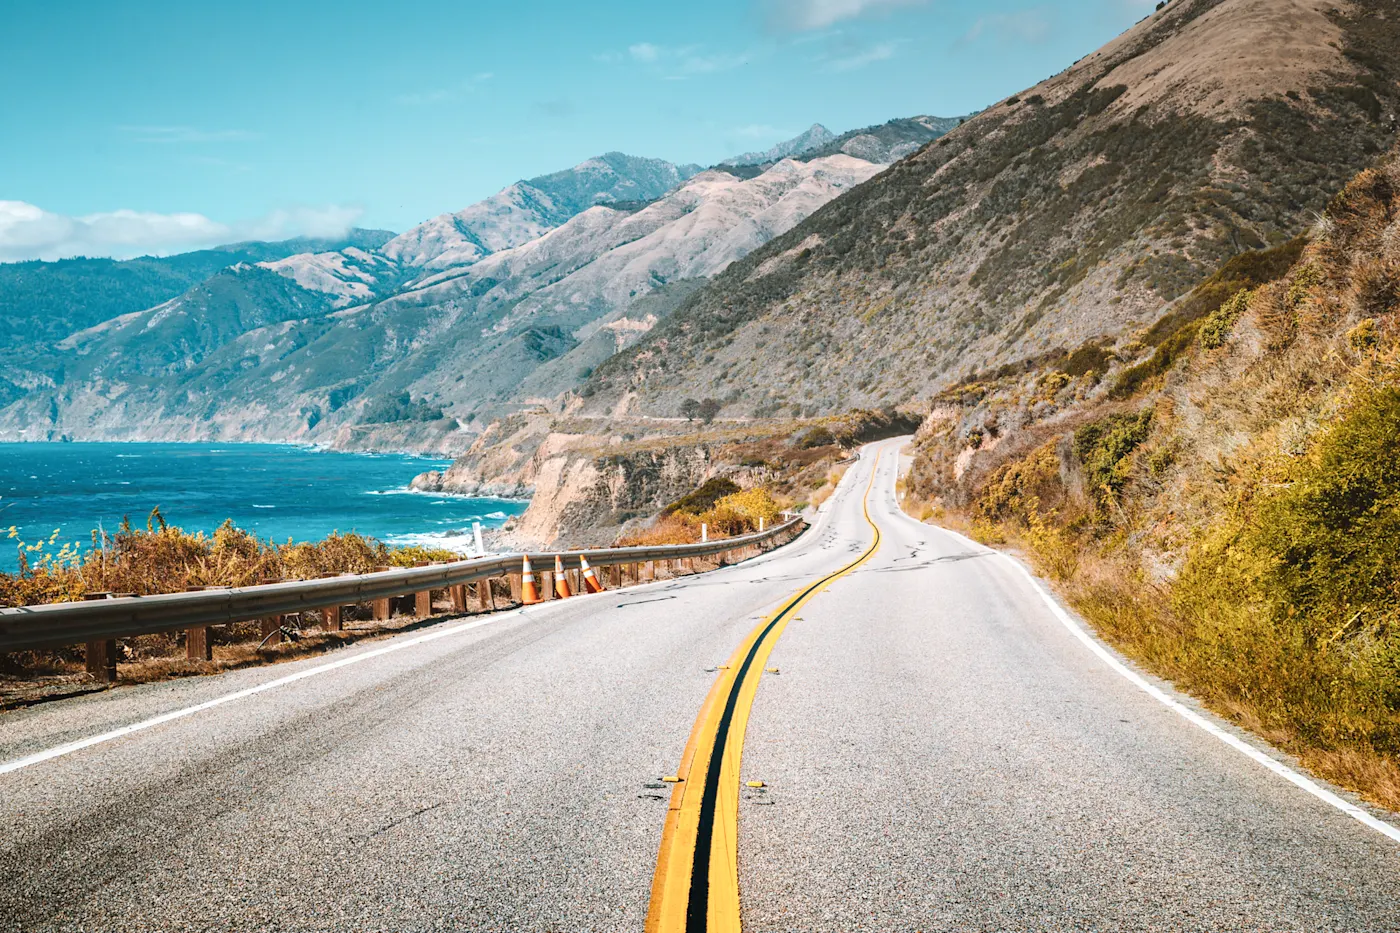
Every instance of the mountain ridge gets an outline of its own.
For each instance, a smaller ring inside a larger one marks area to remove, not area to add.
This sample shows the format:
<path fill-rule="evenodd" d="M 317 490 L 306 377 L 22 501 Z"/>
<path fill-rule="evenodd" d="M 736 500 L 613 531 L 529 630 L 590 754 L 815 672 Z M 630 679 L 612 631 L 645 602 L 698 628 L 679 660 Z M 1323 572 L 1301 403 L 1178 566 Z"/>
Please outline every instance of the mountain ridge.
<path fill-rule="evenodd" d="M 717 397 L 740 396 L 732 411 L 763 415 L 830 412 L 853 406 L 919 403 L 960 377 L 1042 352 L 1098 340 L 1126 343 L 1169 311 L 1172 302 L 1236 251 L 1286 241 L 1306 226 L 1334 191 L 1393 138 L 1396 107 L 1396 12 L 1389 0 L 1361 0 L 1345 15 L 1316 0 L 1175 0 L 1108 45 L 1050 79 L 1000 102 L 730 267 L 639 343 L 597 369 L 587 387 L 590 411 L 604 413 L 610 405 L 668 415 L 698 384 Z M 1218 58 L 1231 49 L 1250 49 L 1243 62 L 1221 57 L 1206 74 L 1171 71 L 1172 60 L 1191 59 L 1198 46 Z"/>

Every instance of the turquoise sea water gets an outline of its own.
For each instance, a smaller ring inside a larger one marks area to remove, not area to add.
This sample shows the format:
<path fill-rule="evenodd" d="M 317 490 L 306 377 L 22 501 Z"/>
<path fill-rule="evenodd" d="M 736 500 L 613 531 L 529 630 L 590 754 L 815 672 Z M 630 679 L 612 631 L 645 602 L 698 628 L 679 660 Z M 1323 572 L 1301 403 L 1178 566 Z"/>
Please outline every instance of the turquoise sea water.
<path fill-rule="evenodd" d="M 0 571 L 14 572 L 18 565 L 16 541 L 4 539 L 13 525 L 22 540 L 33 543 L 59 531 L 55 552 L 65 540 L 90 545 L 92 530 L 100 526 L 111 533 L 127 515 L 140 527 L 157 505 L 168 523 L 192 531 L 212 531 L 227 518 L 266 539 L 318 540 L 333 531 L 362 533 L 392 544 L 426 544 L 468 551 L 472 521 L 494 528 L 525 509 L 525 502 L 418 493 L 407 488 L 417 473 L 446 467 L 449 462 L 405 456 L 321 452 L 292 446 L 104 443 L 0 443 Z"/>

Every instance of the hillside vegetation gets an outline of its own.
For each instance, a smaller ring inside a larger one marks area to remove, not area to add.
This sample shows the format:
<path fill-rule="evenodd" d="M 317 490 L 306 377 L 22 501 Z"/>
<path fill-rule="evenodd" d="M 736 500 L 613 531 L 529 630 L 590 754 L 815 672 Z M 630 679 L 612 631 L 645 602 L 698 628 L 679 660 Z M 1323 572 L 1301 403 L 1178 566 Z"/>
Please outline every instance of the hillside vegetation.
<path fill-rule="evenodd" d="M 586 391 L 599 412 L 627 397 L 629 410 L 669 414 L 683 395 L 736 396 L 732 413 L 797 416 L 926 399 L 970 374 L 1096 341 L 1112 344 L 1159 321 L 1177 300 L 1234 254 L 1287 243 L 1305 229 L 1333 192 L 1388 147 L 1394 135 L 1400 60 L 1400 5 L 1393 0 L 1359 0 L 1341 7 L 1319 0 L 1174 0 L 1116 40 L 1048 80 L 989 108 L 731 266 L 638 344 L 597 368 Z"/>
<path fill-rule="evenodd" d="M 981 538 L 1019 543 L 1109 640 L 1222 712 L 1297 754 L 1310 767 L 1393 808 L 1400 806 L 1400 301 L 1400 160 L 1393 154 L 1360 174 L 1332 200 L 1305 240 L 1233 258 L 1182 302 L 1146 363 L 1073 366 L 1074 354 L 1016 372 L 993 373 L 945 392 L 922 429 L 907 489 L 926 515 L 964 522 Z"/>

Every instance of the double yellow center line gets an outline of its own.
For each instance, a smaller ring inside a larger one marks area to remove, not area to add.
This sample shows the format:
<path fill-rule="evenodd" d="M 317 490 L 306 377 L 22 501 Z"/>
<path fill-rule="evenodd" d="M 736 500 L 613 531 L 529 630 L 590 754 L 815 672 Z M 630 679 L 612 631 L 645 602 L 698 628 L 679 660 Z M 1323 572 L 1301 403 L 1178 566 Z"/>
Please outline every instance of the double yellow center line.
<path fill-rule="evenodd" d="M 874 535 L 871 544 L 856 560 L 806 586 L 760 622 L 733 654 L 708 694 L 684 750 L 663 831 L 645 930 L 649 933 L 733 933 L 740 930 L 737 837 L 740 767 L 745 731 L 766 660 L 789 620 L 817 593 L 871 559 L 880 547 L 881 532 L 870 517 L 868 500 L 880 458 L 877 452 L 863 500 L 864 516 Z"/>

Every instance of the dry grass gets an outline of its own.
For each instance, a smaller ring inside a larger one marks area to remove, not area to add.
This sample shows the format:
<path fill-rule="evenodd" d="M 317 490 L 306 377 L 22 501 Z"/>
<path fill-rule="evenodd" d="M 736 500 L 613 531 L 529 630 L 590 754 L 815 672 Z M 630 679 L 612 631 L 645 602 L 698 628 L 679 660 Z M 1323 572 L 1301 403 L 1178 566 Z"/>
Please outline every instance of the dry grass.
<path fill-rule="evenodd" d="M 1400 236 L 1392 235 L 1400 209 L 1400 166 L 1390 159 L 1360 176 L 1334 200 L 1317 236 L 1286 274 L 1245 294 L 1161 374 L 1119 405 L 1082 397 L 1043 422 L 1005 418 L 1014 386 L 980 393 L 925 436 L 912 487 L 934 506 L 950 504 L 979 540 L 1017 546 L 1109 643 L 1227 717 L 1298 757 L 1305 766 L 1385 807 L 1400 809 L 1400 465 L 1400 281 Z M 969 453 L 965 425 L 985 423 L 991 411 L 1005 431 L 993 451 Z"/>
<path fill-rule="evenodd" d="M 827 470 L 824 484 L 814 490 L 809 498 L 809 505 L 814 508 L 819 507 L 833 495 L 839 483 L 849 468 L 849 464 L 840 464 Z"/>
<path fill-rule="evenodd" d="M 19 543 L 20 572 L 0 575 L 0 608 L 79 600 L 85 593 L 111 592 L 147 595 L 180 591 L 199 586 L 247 586 L 284 580 L 311 579 L 326 573 L 369 573 L 379 566 L 411 566 L 424 561 L 456 559 L 452 552 L 415 547 L 395 548 L 357 534 L 333 534 L 318 543 L 282 544 L 262 539 L 225 521 L 212 535 L 192 534 L 166 524 L 156 509 L 144 530 L 125 524 L 116 533 L 103 536 L 93 533 L 92 547 L 84 551 L 69 543 L 55 552 L 56 537 L 30 544 L 18 540 L 13 528 L 9 537 Z"/>

